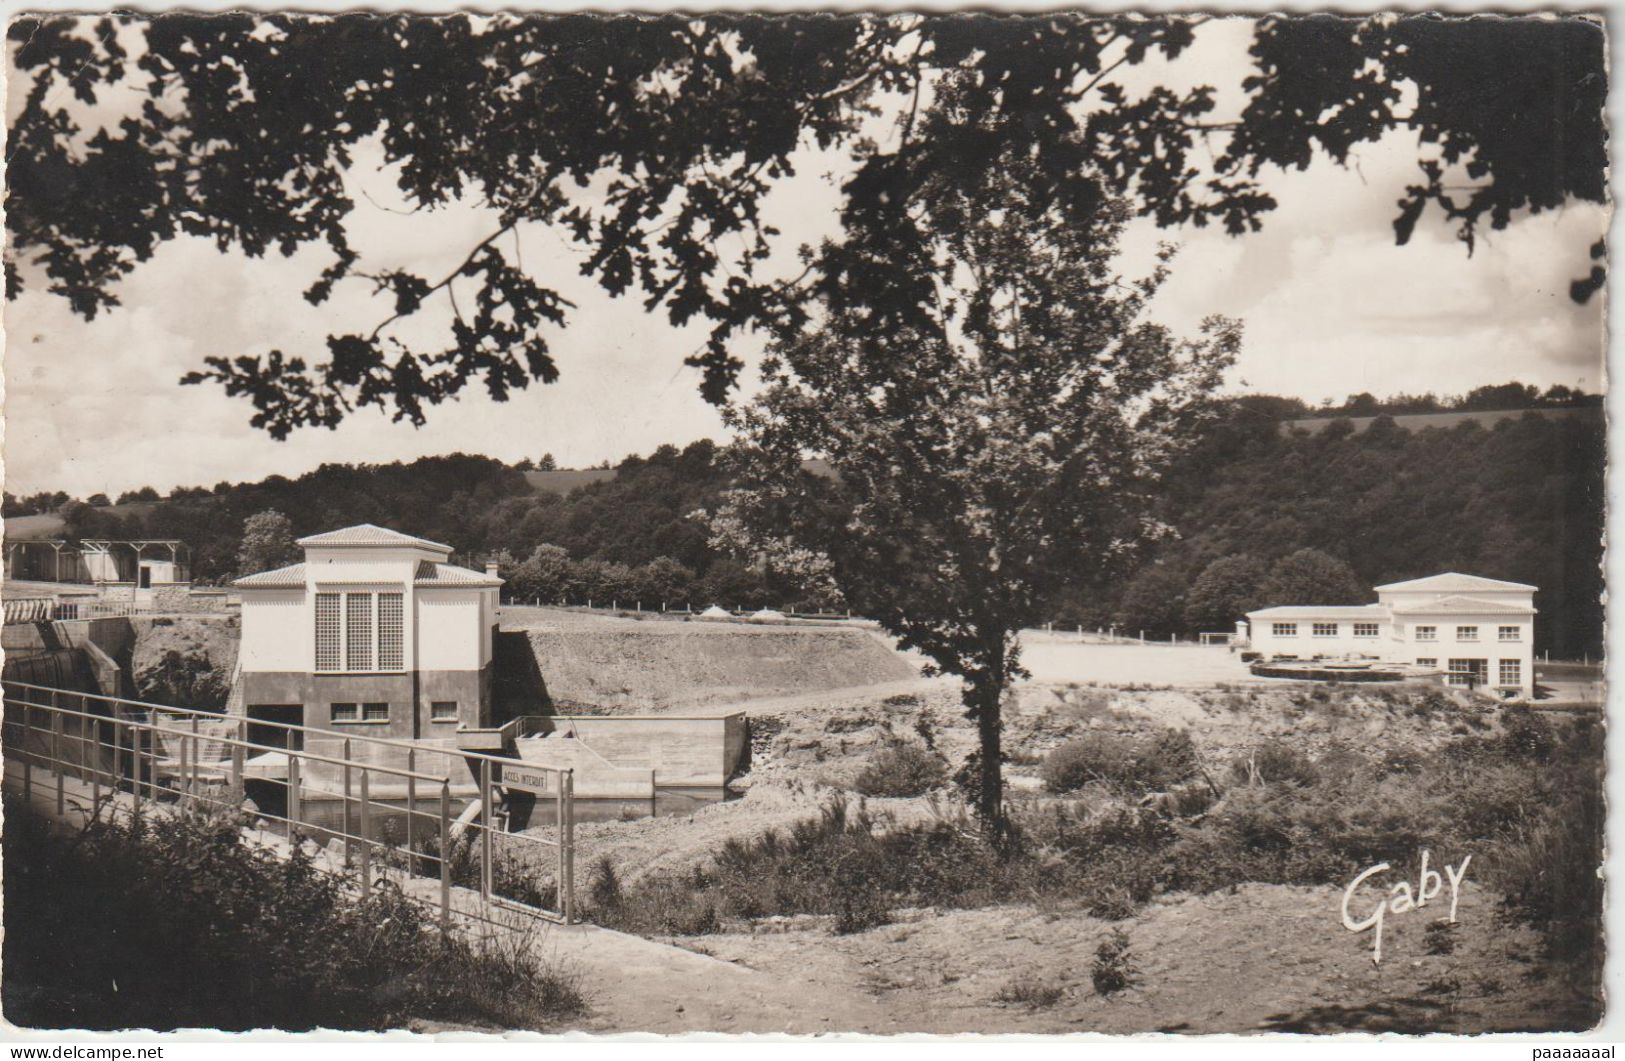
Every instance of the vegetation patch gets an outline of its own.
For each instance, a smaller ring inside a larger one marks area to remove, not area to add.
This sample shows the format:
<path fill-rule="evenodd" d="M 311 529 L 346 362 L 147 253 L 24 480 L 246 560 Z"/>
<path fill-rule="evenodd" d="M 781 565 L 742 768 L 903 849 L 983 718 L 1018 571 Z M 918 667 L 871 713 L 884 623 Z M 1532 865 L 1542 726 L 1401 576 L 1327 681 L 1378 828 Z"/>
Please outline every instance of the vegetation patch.
<path fill-rule="evenodd" d="M 1602 737 L 1596 720 L 1555 723 L 1523 709 L 1506 709 L 1501 733 L 1455 737 L 1431 750 L 1394 751 L 1336 744 L 1311 757 L 1287 741 L 1264 741 L 1224 769 L 1211 769 L 1171 730 L 1136 743 L 1109 738 L 1085 761 L 1135 766 L 1094 770 L 1109 781 L 1073 798 L 1026 800 L 1010 804 L 1011 834 L 998 846 L 963 816 L 907 824 L 839 800 L 790 830 L 730 843 L 713 862 L 686 872 L 653 876 L 589 899 L 600 923 L 649 934 L 702 934 L 764 916 L 825 915 L 836 931 L 854 931 L 885 922 L 892 911 L 908 907 L 973 908 L 1027 900 L 1061 904 L 1108 921 L 1132 919 L 1154 895 L 1176 892 L 1210 893 L 1248 883 L 1345 886 L 1359 871 L 1382 861 L 1410 874 L 1422 848 L 1437 860 L 1471 853 L 1477 881 L 1502 897 L 1504 913 L 1542 931 L 1551 964 L 1573 980 L 1578 995 L 1595 1000 L 1601 968 Z M 1182 773 L 1190 778 L 1145 795 L 1144 787 Z"/>
<path fill-rule="evenodd" d="M 852 789 L 866 797 L 909 797 L 920 796 L 944 785 L 948 777 L 947 763 L 939 754 L 922 745 L 899 741 L 875 752 L 853 782 Z"/>
<path fill-rule="evenodd" d="M 3 957 L 4 1017 L 21 1027 L 94 1029 L 208 1027 L 226 1030 L 324 1028 L 382 1030 L 420 1019 L 494 1027 L 546 1027 L 583 1011 L 583 1000 L 571 975 L 534 957 L 529 938 L 505 932 L 478 944 L 440 934 L 432 915 L 385 881 L 361 897 L 299 852 L 288 858 L 244 842 L 237 816 L 217 814 L 158 815 L 138 826 L 102 822 L 72 836 L 54 832 L 41 820 L 8 799 L 4 832 L 6 935 Z"/>
<path fill-rule="evenodd" d="M 1194 776 L 1198 766 L 1197 752 L 1188 732 L 1167 729 L 1148 735 L 1127 735 L 1104 732 L 1091 733 L 1062 745 L 1049 755 L 1041 766 L 1040 774 L 1050 792 L 1072 792 L 1096 782 L 1132 792 L 1160 791 Z"/>

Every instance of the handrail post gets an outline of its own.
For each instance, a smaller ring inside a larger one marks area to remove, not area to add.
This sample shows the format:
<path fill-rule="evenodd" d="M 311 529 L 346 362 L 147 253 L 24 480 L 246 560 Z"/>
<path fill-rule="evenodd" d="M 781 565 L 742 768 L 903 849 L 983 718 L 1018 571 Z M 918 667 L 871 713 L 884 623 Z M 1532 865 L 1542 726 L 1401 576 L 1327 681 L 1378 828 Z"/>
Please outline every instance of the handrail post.
<path fill-rule="evenodd" d="M 481 895 L 483 900 L 490 902 L 492 889 L 492 824 L 493 814 L 491 768 L 491 760 L 481 758 L 480 785 L 482 806 L 481 821 Z"/>
<path fill-rule="evenodd" d="M 574 854 L 573 831 L 573 770 L 566 770 L 563 777 L 565 821 L 563 844 L 565 855 L 565 878 L 563 884 L 564 905 L 563 909 L 565 924 L 573 924 L 575 919 L 574 900 Z"/>
<path fill-rule="evenodd" d="M 234 745 L 232 749 L 231 774 L 232 798 L 234 802 L 241 803 L 246 797 L 244 775 L 246 756 L 247 728 L 247 720 L 245 716 L 239 722 L 237 728 L 237 738 L 241 743 Z"/>
<path fill-rule="evenodd" d="M 442 932 L 448 932 L 450 927 L 451 859 L 450 820 L 451 822 L 449 779 L 442 783 L 440 798 L 439 827 L 439 842 L 441 881 L 440 892 L 441 920 Z"/>
<path fill-rule="evenodd" d="M 371 886 L 371 861 L 370 854 L 371 842 L 369 825 L 370 821 L 369 808 L 369 771 L 364 765 L 361 770 L 360 784 L 360 874 L 363 894 L 369 893 Z"/>
<path fill-rule="evenodd" d="M 94 738 L 94 750 L 91 754 L 90 777 L 92 788 L 92 796 L 91 817 L 93 821 L 99 819 L 101 798 L 102 773 L 101 768 L 101 732 L 99 723 L 92 727 Z M 82 712 L 80 716 L 81 734 L 81 756 L 82 762 L 86 751 L 86 743 L 84 739 L 84 725 L 86 717 Z M 81 697 L 81 710 L 85 706 Z"/>
<path fill-rule="evenodd" d="M 199 788 L 201 778 L 200 771 L 201 747 L 199 741 L 200 724 L 198 716 L 194 714 L 191 718 L 192 744 L 191 769 L 191 790 L 195 796 Z"/>
<path fill-rule="evenodd" d="M 86 771 L 98 764 L 94 761 L 94 757 L 86 758 L 90 755 L 87 748 L 86 725 L 88 713 L 86 699 L 82 694 L 78 698 L 78 704 L 79 772 L 78 777 L 82 782 L 86 777 Z M 100 787 L 95 784 L 93 779 L 93 787 Z"/>
<path fill-rule="evenodd" d="M 33 754 L 29 747 L 32 725 L 31 710 L 25 701 L 23 705 L 23 722 L 21 739 L 19 743 L 22 764 L 24 801 L 32 804 L 32 768 Z"/>
<path fill-rule="evenodd" d="M 133 798 L 132 825 L 139 825 L 142 808 L 141 773 L 141 731 L 138 724 L 131 721 L 131 739 L 132 790 Z"/>
<path fill-rule="evenodd" d="M 121 752 L 120 725 L 115 713 L 110 722 L 113 737 L 112 746 L 112 769 L 110 777 L 110 784 L 115 797 L 114 803 L 116 815 L 116 794 L 122 789 L 123 765 Z"/>
<path fill-rule="evenodd" d="M 555 838 L 557 842 L 557 885 L 559 909 L 567 925 L 569 922 L 569 904 L 566 895 L 567 863 L 567 847 L 565 839 L 565 773 L 560 772 L 555 775 L 556 786 L 555 805 Z"/>
<path fill-rule="evenodd" d="M 405 834 L 405 841 L 407 853 L 407 875 L 409 879 L 416 876 L 416 856 L 413 842 L 414 822 L 416 814 L 415 784 L 416 766 L 416 749 L 409 749 L 407 757 L 407 812 Z"/>
<path fill-rule="evenodd" d="M 179 769 L 179 777 L 181 797 L 179 802 L 183 808 L 189 807 L 192 793 L 189 782 L 190 772 L 190 760 L 189 743 L 184 732 L 179 735 L 180 752 Z"/>
<path fill-rule="evenodd" d="M 351 864 L 353 848 L 352 831 L 352 810 L 351 806 L 352 792 L 351 741 L 347 737 L 342 744 L 342 756 L 344 761 L 342 769 L 343 791 L 342 823 L 344 864 L 346 868 Z"/>
<path fill-rule="evenodd" d="M 301 815 L 301 778 L 300 761 L 293 748 L 288 748 L 288 765 L 286 807 L 288 820 L 288 839 L 291 847 L 297 850 L 299 843 L 298 833 Z"/>
<path fill-rule="evenodd" d="M 59 695 L 54 689 L 51 693 L 52 723 L 51 756 L 56 779 L 56 813 L 60 817 L 65 814 L 65 773 L 60 749 L 62 732 L 61 715 L 56 709 L 59 704 Z"/>

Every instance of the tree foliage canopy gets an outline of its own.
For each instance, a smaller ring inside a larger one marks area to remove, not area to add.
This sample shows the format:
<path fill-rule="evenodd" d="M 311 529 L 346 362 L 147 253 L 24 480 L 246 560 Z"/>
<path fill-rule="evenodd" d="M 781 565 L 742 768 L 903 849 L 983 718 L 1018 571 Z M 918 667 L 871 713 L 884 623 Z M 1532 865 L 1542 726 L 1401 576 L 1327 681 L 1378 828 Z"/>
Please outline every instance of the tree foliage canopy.
<path fill-rule="evenodd" d="M 295 543 L 292 523 L 284 513 L 271 509 L 252 515 L 243 523 L 241 541 L 237 554 L 238 572 L 245 575 L 274 569 L 297 561 L 302 554 Z"/>
<path fill-rule="evenodd" d="M 972 167 L 976 179 L 948 175 L 936 163 L 899 177 L 913 189 L 902 201 L 881 197 L 887 223 L 848 226 L 851 239 L 825 248 L 825 259 L 843 263 L 822 281 L 819 306 L 810 327 L 775 346 L 763 365 L 764 393 L 729 410 L 746 485 L 732 494 L 722 525 L 748 548 L 777 543 L 780 562 L 799 557 L 808 571 L 827 573 L 847 599 L 945 672 L 964 678 L 967 713 L 978 722 L 981 741 L 974 785 L 978 810 L 990 825 L 1002 823 L 999 732 L 1002 696 L 1020 672 L 1016 634 L 1038 620 L 1049 587 L 1101 576 L 1159 530 L 1151 521 L 1156 484 L 1240 346 L 1240 325 L 1216 316 L 1204 322 L 1200 339 L 1181 340 L 1145 318 L 1147 305 L 1166 275 L 1166 258 L 1149 277 L 1127 282 L 1117 273 L 1119 239 L 1130 210 L 1092 185 L 1060 186 L 1008 129 L 982 132 L 1000 150 Z M 963 123 L 955 101 L 970 87 L 946 81 L 937 90 L 946 115 L 929 119 L 921 137 L 936 143 L 936 123 Z M 836 478 L 816 481 L 803 467 L 808 458 L 826 459 Z"/>
<path fill-rule="evenodd" d="M 1274 17 L 1257 22 L 1240 114 L 1217 115 L 1214 86 L 1128 88 L 1127 69 L 1183 55 L 1204 19 L 1043 14 L 1005 17 L 845 15 L 319 17 L 245 14 L 20 18 L 10 25 L 11 61 L 29 79 L 8 146 L 7 295 L 41 282 L 87 318 L 117 304 L 119 282 L 167 241 L 189 235 L 255 256 L 321 245 L 329 260 L 305 295 L 319 305 L 344 281 L 365 284 L 383 303 L 371 325 L 327 336 L 324 350 L 221 352 L 187 380 L 212 380 L 254 404 L 254 423 L 280 438 L 301 425 L 334 425 L 355 407 L 374 406 L 413 422 L 475 381 L 494 399 L 558 374 L 552 347 L 572 308 L 550 275 L 522 265 L 511 237 L 520 226 L 548 226 L 585 252 L 580 271 L 614 295 L 633 292 L 675 324 L 709 321 L 709 342 L 687 360 L 703 369 L 705 396 L 722 402 L 741 368 L 728 339 L 752 326 L 794 335 L 812 303 L 891 276 L 890 267 L 923 251 L 912 224 L 927 195 L 966 195 L 1015 149 L 1029 157 L 1036 195 L 1059 202 L 1115 197 L 1163 225 L 1220 223 L 1236 234 L 1256 228 L 1275 203 L 1258 179 L 1267 168 L 1304 168 L 1318 154 L 1346 163 L 1353 147 L 1402 129 L 1420 138 L 1419 179 L 1399 197 L 1395 235 L 1403 243 L 1432 203 L 1471 247 L 1482 227 L 1503 228 L 1517 213 L 1604 199 L 1606 82 L 1601 25 L 1585 19 Z M 376 142 L 413 211 L 478 202 L 493 219 L 446 272 L 430 276 L 362 259 L 345 224 L 356 203 L 345 175 L 363 148 Z M 773 275 L 765 264 L 777 233 L 763 220 L 762 201 L 806 145 L 845 152 L 854 168 L 842 188 L 843 241 L 807 253 L 800 277 Z M 435 302 L 450 309 L 442 342 L 408 345 L 393 326 Z M 1575 287 L 1578 298 L 1600 286 L 1601 265 Z M 879 142 L 871 131 L 889 119 L 899 134 Z"/>

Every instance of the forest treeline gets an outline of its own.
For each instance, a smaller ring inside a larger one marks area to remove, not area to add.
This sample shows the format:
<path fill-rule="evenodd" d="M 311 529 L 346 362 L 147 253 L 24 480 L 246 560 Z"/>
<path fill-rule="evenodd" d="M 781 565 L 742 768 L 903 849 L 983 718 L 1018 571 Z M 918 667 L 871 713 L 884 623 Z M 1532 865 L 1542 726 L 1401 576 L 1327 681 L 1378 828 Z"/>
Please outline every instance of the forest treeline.
<path fill-rule="evenodd" d="M 1310 411 L 1294 399 L 1255 396 L 1226 401 L 1167 479 L 1160 516 L 1175 531 L 1128 570 L 1092 580 L 1081 557 L 1077 584 L 1054 587 L 1048 611 L 1054 621 L 1116 627 L 1155 636 L 1227 629 L 1247 607 L 1304 601 L 1359 603 L 1380 583 L 1454 570 L 1538 585 L 1537 649 L 1566 657 L 1602 648 L 1605 418 L 1525 417 L 1410 431 L 1383 414 L 1362 433 L 1340 420 L 1314 434 L 1280 427 Z M 68 537 L 173 537 L 191 544 L 194 580 L 219 583 L 240 574 L 244 521 L 269 509 L 285 514 L 296 535 L 367 521 L 452 544 L 463 563 L 499 562 L 510 595 L 528 599 L 735 607 L 838 605 L 786 576 L 717 551 L 702 516 L 731 484 L 725 451 L 704 440 L 623 460 L 612 477 L 560 495 L 533 489 L 522 466 L 461 454 L 383 465 L 326 465 L 304 476 L 173 492 L 164 503 L 112 510 L 67 498 L 56 504 Z M 1491 392 L 1547 401 L 1542 393 L 1511 383 L 1450 401 L 1457 410 Z M 1550 405 L 1593 404 L 1559 396 Z"/>

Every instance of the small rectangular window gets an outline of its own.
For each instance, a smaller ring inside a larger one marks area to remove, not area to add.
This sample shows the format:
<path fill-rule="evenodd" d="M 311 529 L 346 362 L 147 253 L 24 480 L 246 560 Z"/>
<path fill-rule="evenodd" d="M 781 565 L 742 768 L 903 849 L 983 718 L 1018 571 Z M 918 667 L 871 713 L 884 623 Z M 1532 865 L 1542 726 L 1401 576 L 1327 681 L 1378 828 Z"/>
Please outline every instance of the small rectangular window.
<path fill-rule="evenodd" d="M 1328 623 L 1316 622 L 1312 624 L 1313 626 L 1313 636 L 1318 637 L 1334 637 L 1338 636 L 1339 623 Z"/>
<path fill-rule="evenodd" d="M 387 721 L 389 717 L 389 703 L 370 702 L 363 705 L 362 717 L 364 721 Z"/>
<path fill-rule="evenodd" d="M 1272 624 L 1272 634 L 1276 637 L 1293 637 L 1297 636 L 1297 624 L 1277 622 Z"/>
<path fill-rule="evenodd" d="M 1437 630 L 1436 626 L 1430 625 L 1419 625 L 1414 628 L 1414 633 L 1416 641 L 1434 641 L 1437 637 Z"/>
<path fill-rule="evenodd" d="M 1478 641 L 1478 627 L 1475 625 L 1463 625 L 1456 628 L 1456 639 L 1459 641 Z"/>
<path fill-rule="evenodd" d="M 330 719 L 335 722 L 344 721 L 356 721 L 359 717 L 358 703 L 331 703 L 330 708 Z"/>
<path fill-rule="evenodd" d="M 1506 686 L 1516 686 L 1521 685 L 1521 665 L 1518 659 L 1501 659 L 1499 663 L 1498 672 L 1499 684 Z"/>
<path fill-rule="evenodd" d="M 433 701 L 431 705 L 431 720 L 439 722 L 444 721 L 456 721 L 458 714 L 458 705 L 456 701 Z"/>
<path fill-rule="evenodd" d="M 1416 666 L 1430 668 L 1436 668 L 1438 664 L 1437 658 L 1423 657 L 1415 660 Z"/>
<path fill-rule="evenodd" d="M 1375 623 L 1355 623 L 1353 626 L 1353 632 L 1355 637 L 1377 637 L 1379 632 L 1379 624 Z"/>
<path fill-rule="evenodd" d="M 1521 627 L 1514 625 L 1503 625 L 1498 628 L 1498 637 L 1501 642 L 1516 642 L 1521 640 Z"/>

